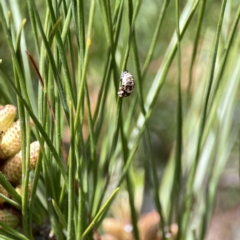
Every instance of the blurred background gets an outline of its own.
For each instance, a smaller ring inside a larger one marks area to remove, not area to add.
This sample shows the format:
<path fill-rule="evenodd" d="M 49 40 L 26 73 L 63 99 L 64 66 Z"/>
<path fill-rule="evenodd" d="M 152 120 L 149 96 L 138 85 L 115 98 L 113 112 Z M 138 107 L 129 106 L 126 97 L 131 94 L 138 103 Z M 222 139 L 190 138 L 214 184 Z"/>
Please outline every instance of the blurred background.
<path fill-rule="evenodd" d="M 142 189 L 140 193 L 135 192 L 135 198 L 139 200 L 139 215 L 157 209 L 152 192 L 158 190 L 167 224 L 178 223 L 179 218 L 178 211 L 171 210 L 171 204 L 181 205 L 192 165 L 194 160 L 194 156 L 205 94 L 211 71 L 211 62 L 216 42 L 216 34 L 222 2 L 218 0 L 211 0 L 206 2 L 196 49 L 196 58 L 191 72 L 191 64 L 200 8 L 200 3 L 188 26 L 180 43 L 181 51 L 182 135 L 182 172 L 180 184 L 179 203 L 172 203 L 172 193 L 176 179 L 174 162 L 176 151 L 176 135 L 178 130 L 177 119 L 178 106 L 177 77 L 179 72 L 177 54 L 175 54 L 160 90 L 156 95 L 156 100 L 150 108 L 152 112 L 147 124 L 148 131 L 144 131 L 133 159 L 131 169 L 136 180 L 135 186 L 141 185 Z M 231 50 L 224 67 L 224 71 L 220 76 L 222 60 L 225 56 L 227 43 L 233 23 L 239 7 L 239 0 L 232 0 L 227 2 L 220 36 L 213 83 L 207 114 L 206 127 L 203 133 L 203 140 L 200 147 L 200 154 L 197 166 L 195 182 L 196 203 L 193 207 L 190 229 L 197 229 L 205 213 L 210 209 L 210 223 L 206 240 L 233 239 L 240 239 L 240 203 L 239 180 L 239 125 L 240 121 L 239 94 L 239 49 L 240 39 L 238 22 L 234 40 L 231 44 Z M 135 35 L 140 69 L 136 69 L 132 44 L 127 64 L 127 68 L 134 77 L 136 85 L 141 85 L 144 103 L 147 109 L 147 99 L 154 95 L 153 83 L 159 83 L 166 59 L 170 54 L 173 45 L 172 40 L 176 28 L 175 1 L 169 1 L 150 63 L 147 68 L 146 75 L 139 80 L 137 71 L 142 72 L 144 65 L 163 4 L 161 0 L 134 0 L 133 7 L 138 3 L 140 7 L 135 23 Z M 86 77 L 89 94 L 91 111 L 94 115 L 98 101 L 98 96 L 103 80 L 109 45 L 104 27 L 102 10 L 97 0 L 94 14 L 88 65 Z M 102 148 L 110 149 L 110 143 L 104 145 L 106 136 L 111 135 L 113 131 L 113 120 L 116 116 L 116 89 L 114 83 L 120 84 L 111 74 L 106 104 L 104 109 L 103 124 L 101 128 L 97 145 L 97 156 L 101 159 Z M 141 98 L 136 86 L 132 96 L 122 100 L 122 122 L 127 121 L 128 127 L 125 132 L 129 148 L 134 139 L 133 133 L 138 125 L 138 120 L 141 115 Z M 38 56 L 32 34 L 32 28 L 26 0 L 20 3 L 18 11 L 14 10 L 14 0 L 2 1 L 2 5 L 10 8 L 13 12 L 21 12 L 21 16 L 13 15 L 13 20 L 17 26 L 23 16 L 28 20 L 24 28 L 24 36 L 27 50 L 38 63 Z M 123 59 L 128 44 L 129 30 L 127 17 L 123 17 L 115 54 L 116 65 L 120 76 Z M 3 32 L 0 26 L 0 56 L 3 60 L 2 66 L 13 79 L 13 69 L 11 57 Z M 72 38 L 73 55 L 66 54 L 71 75 L 77 78 L 78 46 L 76 38 Z M 190 11 L 189 6 L 195 1 L 179 1 L 179 10 L 182 22 L 186 19 Z M 156 162 L 159 189 L 153 190 L 150 157 Z M 42 1 L 35 1 L 43 24 L 46 16 L 46 3 Z M 211 177 L 217 172 L 212 204 L 208 205 L 208 192 L 211 187 Z M 82 128 L 85 141 L 89 138 L 89 120 L 85 111 Z M 38 80 L 31 65 L 28 65 L 32 76 L 33 94 L 38 95 Z M 91 1 L 84 1 L 85 32 L 86 36 Z M 67 147 L 70 143 L 70 131 L 67 125 L 63 129 L 62 138 Z M 1 104 L 8 104 L 8 96 L 0 96 Z M 73 20 L 69 29 L 73 37 L 76 32 Z M 126 16 L 129 10 L 125 2 L 122 16 Z M 115 1 L 110 1 L 111 13 L 114 13 Z M 7 87 L 1 81 L 0 86 L 3 90 Z M 34 102 L 30 102 L 37 108 L 37 97 Z M 118 154 L 118 161 L 122 162 L 122 155 Z M 110 210 L 109 216 L 114 216 L 114 211 Z M 231 89 L 235 90 L 231 99 Z M 13 95 L 11 101 L 17 101 Z M 221 155 L 224 160 L 218 161 Z M 122 165 L 116 170 L 121 171 Z M 231 105 L 227 105 L 232 98 Z M 122 144 L 118 141 L 118 147 Z M 75 61 L 76 65 L 71 64 Z"/>

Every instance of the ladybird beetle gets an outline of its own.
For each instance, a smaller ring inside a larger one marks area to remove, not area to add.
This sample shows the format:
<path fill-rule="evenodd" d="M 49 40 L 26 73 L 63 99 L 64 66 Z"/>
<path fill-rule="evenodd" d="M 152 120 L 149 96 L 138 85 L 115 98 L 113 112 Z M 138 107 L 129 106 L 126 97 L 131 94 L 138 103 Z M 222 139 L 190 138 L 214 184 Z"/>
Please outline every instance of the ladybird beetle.
<path fill-rule="evenodd" d="M 135 84 L 133 76 L 126 70 L 122 72 L 120 80 L 121 81 L 121 85 L 118 92 L 119 97 L 126 97 L 131 95 L 134 89 Z"/>

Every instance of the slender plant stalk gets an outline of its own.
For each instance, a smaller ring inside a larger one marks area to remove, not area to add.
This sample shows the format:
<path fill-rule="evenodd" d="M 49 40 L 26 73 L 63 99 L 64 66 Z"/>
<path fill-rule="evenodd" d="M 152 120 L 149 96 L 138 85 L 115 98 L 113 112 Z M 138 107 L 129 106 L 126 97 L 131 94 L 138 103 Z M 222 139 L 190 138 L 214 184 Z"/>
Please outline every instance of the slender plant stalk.
<path fill-rule="evenodd" d="M 68 219 L 67 230 L 68 232 L 67 239 L 70 240 L 75 238 L 74 221 L 74 213 L 75 197 L 75 193 L 74 195 L 75 189 L 75 159 L 74 155 L 75 149 L 75 143 L 74 138 L 75 140 L 74 128 L 73 109 L 71 102 L 70 105 L 70 121 L 71 139 L 71 143 L 70 141 L 71 147 L 69 157 L 68 165 L 69 169 L 68 170 L 69 186 L 68 193 L 69 191 L 68 198 Z"/>
<path fill-rule="evenodd" d="M 110 196 L 106 202 L 99 211 L 93 219 L 87 228 L 84 232 L 82 238 L 83 236 L 83 240 L 84 238 L 89 232 L 97 221 L 101 216 L 105 210 L 110 204 L 112 200 L 115 196 L 119 190 L 119 188 L 116 188 Z"/>
<path fill-rule="evenodd" d="M 190 99 L 190 95 L 193 78 L 193 73 L 194 65 L 196 58 L 199 41 L 199 39 L 203 22 L 203 19 L 205 11 L 206 1 L 205 0 L 201 1 L 201 3 L 198 17 L 197 28 L 193 49 L 191 61 L 189 74 L 189 78 L 187 90 L 187 100 L 189 104 Z"/>
<path fill-rule="evenodd" d="M 169 0 L 165 0 L 163 3 L 161 10 L 154 33 L 151 44 L 149 48 L 148 53 L 143 66 L 142 74 L 143 78 L 145 77 L 147 70 L 147 69 L 152 58 L 152 56 L 154 52 L 155 47 L 157 43 L 158 38 L 160 30 L 162 26 L 163 20 L 166 15 L 167 11 L 167 7 L 168 7 L 170 1 Z"/>
<path fill-rule="evenodd" d="M 176 120 L 177 122 L 176 143 L 176 155 L 175 174 L 175 179 L 174 181 L 175 185 L 173 189 L 172 196 L 172 202 L 175 202 L 175 207 L 177 214 L 179 211 L 178 206 L 179 202 L 179 198 L 181 190 L 181 186 L 182 166 L 181 162 L 182 152 L 182 104 L 181 83 L 181 73 L 182 75 L 181 66 L 181 43 L 180 30 L 179 5 L 179 1 L 177 0 L 175 1 L 176 15 L 176 24 L 177 46 L 177 57 L 178 67 L 177 88 L 177 94 L 178 98 L 177 107 L 177 116 Z"/>
<path fill-rule="evenodd" d="M 193 185 L 197 167 L 197 164 L 199 160 L 200 153 L 200 149 L 202 141 L 203 134 L 205 127 L 207 116 L 208 104 L 213 81 L 215 67 L 218 47 L 220 39 L 220 36 L 222 25 L 224 13 L 227 1 L 223 0 L 221 7 L 221 9 L 217 28 L 213 55 L 211 63 L 210 73 L 207 88 L 207 90 L 204 97 L 203 110 L 201 117 L 199 130 L 197 142 L 197 147 L 193 165 L 188 179 L 187 189 L 185 193 L 184 199 L 188 198 L 188 200 L 185 205 L 184 203 L 181 210 L 183 214 L 183 207 L 186 214 L 185 226 L 183 229 L 183 225 L 179 226 L 178 238 L 176 239 L 185 239 L 187 236 L 187 232 L 189 224 L 190 215 L 192 202 L 193 200 Z"/>
<path fill-rule="evenodd" d="M 134 197 L 132 181 L 131 180 L 130 175 L 131 174 L 127 173 L 126 178 L 127 187 L 129 199 L 129 203 L 130 207 L 132 221 L 133 229 L 134 236 L 136 240 L 139 240 L 139 235 L 137 223 L 137 217 L 136 210 L 134 204 Z M 123 128 L 120 129 L 121 133 L 121 137 L 123 149 L 123 153 L 124 161 L 126 162 L 128 154 L 129 154 L 129 150 L 127 146 L 127 142 L 125 137 L 124 135 Z M 122 122 L 122 119 L 121 120 Z"/>

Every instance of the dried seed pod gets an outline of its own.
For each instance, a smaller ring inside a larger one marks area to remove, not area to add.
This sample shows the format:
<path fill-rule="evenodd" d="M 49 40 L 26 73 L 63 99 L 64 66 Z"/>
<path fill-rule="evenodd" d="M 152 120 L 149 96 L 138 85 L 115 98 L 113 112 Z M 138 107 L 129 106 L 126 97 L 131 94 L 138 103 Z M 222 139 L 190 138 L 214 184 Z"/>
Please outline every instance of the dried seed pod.
<path fill-rule="evenodd" d="M 105 234 L 101 236 L 101 240 L 119 240 L 117 238 L 109 234 Z"/>
<path fill-rule="evenodd" d="M 18 153 L 13 157 L 7 160 L 4 164 L 1 170 L 2 172 L 8 180 L 9 182 L 17 184 L 21 179 L 22 171 L 22 153 L 21 151 Z M 36 142 L 31 143 L 30 148 L 30 169 L 32 169 L 35 167 L 39 152 L 39 142 L 36 141 Z"/>
<path fill-rule="evenodd" d="M 21 148 L 21 144 L 20 127 L 20 122 L 19 120 L 15 122 L 12 125 L 6 132 L 2 137 L 2 140 L 0 146 L 0 159 L 6 159 L 12 156 L 18 152 Z M 32 128 L 33 123 L 34 122 L 30 121 L 30 125 Z"/>
<path fill-rule="evenodd" d="M 177 235 L 178 231 L 178 225 L 175 223 L 173 223 L 170 227 L 170 229 L 173 239 L 175 239 Z"/>
<path fill-rule="evenodd" d="M 6 105 L 4 106 L 0 105 L 0 130 L 4 132 L 8 131 L 7 130 L 12 124 L 16 116 L 16 114 L 17 110 L 15 106 L 11 105 Z"/>
<path fill-rule="evenodd" d="M 105 218 L 102 223 L 102 225 L 104 232 L 108 234 L 113 236 L 114 237 L 118 240 L 131 240 L 133 239 L 131 231 L 128 231 L 128 229 L 122 222 L 117 220 L 113 218 Z"/>
<path fill-rule="evenodd" d="M 4 187 L 0 184 L 0 193 L 7 197 L 10 197 L 9 193 L 8 193 Z M 4 199 L 0 197 L 0 204 L 1 204 L 6 201 Z"/>
<path fill-rule="evenodd" d="M 152 211 L 140 217 L 139 221 L 138 222 L 138 226 L 140 237 L 141 240 L 157 240 L 158 238 L 158 227 L 160 222 L 160 218 L 158 213 L 156 211 Z"/>
<path fill-rule="evenodd" d="M 35 166 L 38 158 L 40 147 L 40 145 L 38 141 L 34 141 L 36 142 L 32 142 L 30 145 L 30 167 L 32 170 Z M 21 152 L 20 153 L 21 155 Z"/>
<path fill-rule="evenodd" d="M 21 184 L 16 187 L 15 188 L 16 192 L 21 196 L 22 196 L 22 185 Z M 29 198 L 32 191 L 32 182 L 30 182 L 28 186 L 28 196 Z"/>
<path fill-rule="evenodd" d="M 0 211 L 0 220 L 2 221 L 9 226 L 13 228 L 17 227 L 19 225 L 20 221 L 20 220 L 17 215 L 13 213 L 14 212 L 8 209 L 3 209 L 1 210 Z M 1 225 L 0 227 L 1 229 Z"/>
<path fill-rule="evenodd" d="M 1 143 L 3 135 L 4 135 L 4 131 L 2 130 L 0 130 L 0 143 Z"/>

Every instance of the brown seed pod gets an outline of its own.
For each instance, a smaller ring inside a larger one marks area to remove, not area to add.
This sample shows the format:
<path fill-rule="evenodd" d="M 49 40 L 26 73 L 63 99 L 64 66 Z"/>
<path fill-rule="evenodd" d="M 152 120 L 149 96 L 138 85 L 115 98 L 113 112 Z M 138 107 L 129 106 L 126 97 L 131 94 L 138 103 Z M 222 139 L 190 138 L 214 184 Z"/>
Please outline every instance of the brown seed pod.
<path fill-rule="evenodd" d="M 113 236 L 109 234 L 105 234 L 101 236 L 101 240 L 119 240 Z M 95 238 L 95 240 L 96 240 L 96 239 Z"/>
<path fill-rule="evenodd" d="M 158 227 L 160 222 L 160 218 L 158 213 L 156 211 L 152 211 L 140 217 L 139 221 L 138 222 L 138 228 L 141 240 L 157 240 L 158 238 Z"/>
<path fill-rule="evenodd" d="M 117 220 L 113 218 L 105 218 L 102 223 L 102 225 L 104 232 L 108 234 L 113 236 L 114 237 L 118 240 L 131 240 L 133 239 L 131 231 L 127 231 L 127 229 L 125 225 L 120 221 Z"/>
<path fill-rule="evenodd" d="M 13 157 L 7 160 L 4 164 L 1 170 L 2 172 L 8 180 L 10 182 L 15 184 L 19 182 L 21 180 L 22 170 L 22 153 L 21 151 L 18 153 Z M 32 169 L 35 167 L 39 152 L 39 142 L 37 141 L 30 144 L 30 169 Z"/>
<path fill-rule="evenodd" d="M 177 235 L 178 231 L 178 225 L 175 223 L 173 223 L 170 227 L 170 229 L 173 239 L 175 239 Z"/>
<path fill-rule="evenodd" d="M 16 116 L 16 114 L 17 110 L 15 106 L 11 105 L 6 105 L 4 106 L 0 105 L 0 130 L 4 132 L 8 131 L 7 130 L 12 124 Z"/>
<path fill-rule="evenodd" d="M 32 142 L 30 145 L 30 167 L 32 170 L 35 166 L 38 158 L 40 147 L 40 145 L 38 141 L 34 141 L 36 142 Z"/>
<path fill-rule="evenodd" d="M 1 143 L 3 135 L 4 135 L 4 131 L 2 130 L 0 130 L 0 143 Z"/>
<path fill-rule="evenodd" d="M 16 192 L 21 196 L 22 196 L 22 185 L 21 184 L 16 187 L 15 188 Z M 28 189 L 28 196 L 29 198 L 32 191 L 32 182 L 29 182 Z"/>
<path fill-rule="evenodd" d="M 2 140 L 0 146 L 0 159 L 6 159 L 12 156 L 18 152 L 21 148 L 21 143 L 20 126 L 20 122 L 19 120 L 15 122 L 12 125 L 5 133 L 2 137 Z M 33 124 L 33 123 L 31 120 L 30 122 L 31 128 Z"/>
<path fill-rule="evenodd" d="M 4 209 L 0 210 L 0 220 L 2 221 L 9 226 L 13 228 L 17 227 L 19 225 L 20 221 L 20 220 L 17 215 L 13 213 L 14 212 L 9 209 Z M 0 227 L 1 229 L 1 225 Z"/>
<path fill-rule="evenodd" d="M 10 197 L 9 193 L 6 191 L 4 187 L 0 184 L 0 193 L 7 197 Z M 4 199 L 0 197 L 0 204 L 1 204 L 6 201 Z"/>

